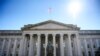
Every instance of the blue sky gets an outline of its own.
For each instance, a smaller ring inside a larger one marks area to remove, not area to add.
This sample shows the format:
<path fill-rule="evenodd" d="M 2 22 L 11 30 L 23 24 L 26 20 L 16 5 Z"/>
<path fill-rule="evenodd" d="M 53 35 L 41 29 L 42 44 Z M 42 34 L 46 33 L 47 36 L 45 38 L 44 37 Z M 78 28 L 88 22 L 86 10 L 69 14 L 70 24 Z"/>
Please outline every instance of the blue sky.
<path fill-rule="evenodd" d="M 81 28 L 82 29 L 93 30 L 97 30 L 99 29 L 100 31 L 100 0 L 80 0 L 80 1 L 82 4 L 82 10 L 78 16 L 74 19 L 71 15 L 69 15 L 67 8 L 69 3 L 73 1 L 74 0 L 0 0 L 0 30 L 14 30 L 19 29 L 25 25 L 28 24 L 33 24 L 48 20 L 53 20 L 68 24 L 74 24 Z M 51 11 L 51 13 L 48 12 L 48 8 L 52 8 Z"/>

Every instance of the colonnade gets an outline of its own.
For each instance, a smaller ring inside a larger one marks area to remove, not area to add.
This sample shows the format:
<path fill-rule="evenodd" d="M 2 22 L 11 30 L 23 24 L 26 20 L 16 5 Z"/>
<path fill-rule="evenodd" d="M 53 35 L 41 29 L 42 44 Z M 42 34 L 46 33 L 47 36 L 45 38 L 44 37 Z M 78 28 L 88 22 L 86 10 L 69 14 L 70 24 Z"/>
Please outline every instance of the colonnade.
<path fill-rule="evenodd" d="M 100 46 L 99 47 L 99 43 L 98 39 L 94 39 L 90 38 L 92 39 L 86 38 L 81 39 L 83 40 L 83 44 L 85 45 L 82 45 L 84 50 L 83 56 L 95 56 L 95 52 Z M 94 41 L 93 40 L 95 40 L 95 44 Z"/>
<path fill-rule="evenodd" d="M 43 55 L 47 56 L 47 49 L 46 49 L 48 44 L 49 38 L 48 40 L 49 36 L 50 35 L 52 35 L 52 40 L 53 52 L 53 56 L 58 56 L 55 54 L 57 54 L 56 50 L 57 52 L 56 47 L 57 47 L 56 43 L 57 39 L 56 41 L 57 36 L 56 38 L 57 34 L 29 34 L 25 34 L 24 36 L 23 34 L 23 40 L 24 38 L 23 44 L 22 46 L 24 47 L 22 48 L 23 50 L 22 49 L 23 53 L 21 53 L 25 55 L 23 56 L 43 56 L 41 55 L 41 51 L 44 51 L 42 50 L 41 49 L 41 43 L 42 39 L 41 41 L 41 35 L 44 35 L 45 36 L 45 40 L 44 43 L 45 41 L 44 48 L 44 49 L 45 54 Z M 74 53 L 75 51 L 75 55 L 74 56 L 76 55 L 77 56 L 81 55 L 81 53 L 78 53 L 80 54 L 77 53 L 81 51 L 77 48 L 78 42 L 77 35 L 73 34 L 58 34 L 60 38 L 59 40 L 60 48 L 60 56 L 66 56 L 64 55 L 69 56 L 73 56 L 73 52 L 72 48 L 73 50 L 73 46 L 72 45 L 73 45 L 77 45 L 75 46 L 74 46 L 75 48 Z M 67 45 L 66 44 L 65 46 L 67 46 L 66 51 L 67 49 L 67 53 L 65 53 L 64 48 L 64 44 L 64 40 L 66 41 Z M 74 41 L 76 42 L 73 42 L 73 44 L 72 43 L 72 39 L 73 37 L 71 36 L 74 36 Z M 67 40 L 66 40 L 63 38 L 67 38 Z M 36 37 L 37 39 L 38 40 L 35 39 Z M 28 42 L 25 41 L 29 40 L 28 41 Z M 37 48 L 34 47 L 35 45 L 36 47 Z"/>
<path fill-rule="evenodd" d="M 21 38 L 2 38 L 2 42 L 1 49 L 0 56 L 15 56 L 16 55 L 17 56 L 19 53 L 18 54 L 20 46 L 20 42 Z M 17 49 L 17 50 L 16 51 L 16 49 Z"/>

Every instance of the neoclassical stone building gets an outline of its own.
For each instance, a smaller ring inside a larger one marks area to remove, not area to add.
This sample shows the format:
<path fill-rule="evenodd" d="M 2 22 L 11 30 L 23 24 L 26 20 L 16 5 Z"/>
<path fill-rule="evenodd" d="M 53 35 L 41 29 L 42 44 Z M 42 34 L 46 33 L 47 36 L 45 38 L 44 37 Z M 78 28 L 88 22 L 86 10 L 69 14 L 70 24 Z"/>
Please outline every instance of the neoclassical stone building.
<path fill-rule="evenodd" d="M 31 24 L 25 25 L 25 26 L 20 29 L 22 30 L 0 30 L 0 56 L 95 56 L 96 52 L 100 46 L 100 30 L 80 30 L 80 28 L 75 25 L 70 24 L 66 24 L 50 20 L 36 24 Z"/>

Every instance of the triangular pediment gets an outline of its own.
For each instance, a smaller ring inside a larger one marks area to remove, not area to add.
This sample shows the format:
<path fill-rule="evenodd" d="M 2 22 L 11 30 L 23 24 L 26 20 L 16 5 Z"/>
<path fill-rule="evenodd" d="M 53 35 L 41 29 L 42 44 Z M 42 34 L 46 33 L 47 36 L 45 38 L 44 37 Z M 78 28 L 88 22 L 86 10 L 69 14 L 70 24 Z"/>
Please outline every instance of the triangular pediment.
<path fill-rule="evenodd" d="M 78 30 L 79 28 L 75 25 L 69 24 L 65 24 L 58 22 L 50 20 L 48 21 L 43 22 L 36 24 L 32 24 L 26 25 L 21 29 L 24 30 L 36 30 L 40 29 L 47 30 L 51 30 L 56 29 L 54 30 L 58 29 L 60 29 L 64 30 L 62 29 L 71 30 Z"/>
<path fill-rule="evenodd" d="M 48 24 L 40 25 L 35 27 L 29 28 L 32 29 L 70 29 L 70 27 L 66 27 L 58 24 L 50 23 L 46 23 Z"/>

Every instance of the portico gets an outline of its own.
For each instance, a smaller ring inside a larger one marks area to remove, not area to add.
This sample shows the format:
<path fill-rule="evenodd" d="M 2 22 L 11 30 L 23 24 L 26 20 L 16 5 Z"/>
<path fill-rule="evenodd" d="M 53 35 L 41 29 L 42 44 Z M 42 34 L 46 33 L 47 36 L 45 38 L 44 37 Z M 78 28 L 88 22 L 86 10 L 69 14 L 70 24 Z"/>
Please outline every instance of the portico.
<path fill-rule="evenodd" d="M 45 33 L 47 34 L 41 34 L 37 33 L 39 34 L 26 34 L 25 37 L 26 40 L 24 42 L 24 46 L 26 50 L 25 51 L 26 56 L 28 55 L 31 56 L 47 56 L 49 51 L 47 50 L 48 42 L 50 42 L 52 46 L 52 47 L 48 47 L 50 48 L 54 47 L 53 48 L 51 51 L 54 51 L 52 52 L 53 56 L 57 56 L 57 55 L 61 56 L 65 56 L 65 55 L 69 56 L 73 56 L 73 54 L 75 51 L 79 51 L 77 50 L 72 49 L 74 48 L 78 48 L 76 46 L 72 46 L 76 44 L 75 43 L 77 44 L 75 41 L 73 42 L 72 38 L 73 39 L 75 40 L 76 37 L 73 37 L 74 35 L 67 33 L 69 34 L 61 34 L 63 33 L 60 34 L 56 33 L 58 34 L 53 34 L 47 33 L 49 34 Z M 75 53 L 76 55 L 78 54 L 76 53 Z M 29 54 L 28 52 L 29 50 Z"/>
<path fill-rule="evenodd" d="M 74 56 L 72 55 L 76 56 L 80 56 L 81 54 L 82 53 L 78 54 L 79 53 L 81 49 L 78 48 L 80 48 L 80 44 L 78 47 L 78 32 L 79 28 L 73 25 L 64 25 L 64 24 L 52 21 L 47 21 L 49 22 L 43 22 L 36 25 L 30 25 L 23 28 L 22 27 L 23 33 L 23 51 L 24 49 L 23 55 L 26 56 Z"/>

